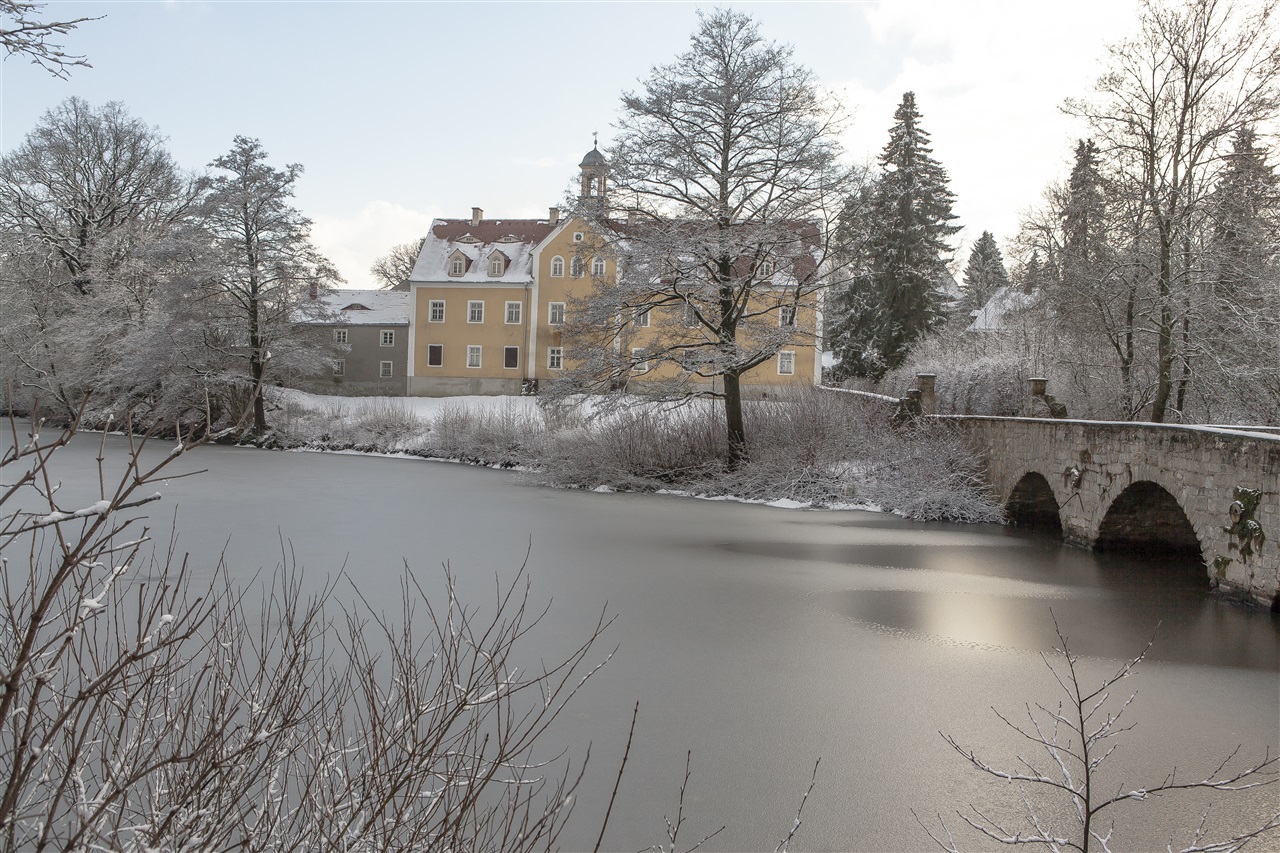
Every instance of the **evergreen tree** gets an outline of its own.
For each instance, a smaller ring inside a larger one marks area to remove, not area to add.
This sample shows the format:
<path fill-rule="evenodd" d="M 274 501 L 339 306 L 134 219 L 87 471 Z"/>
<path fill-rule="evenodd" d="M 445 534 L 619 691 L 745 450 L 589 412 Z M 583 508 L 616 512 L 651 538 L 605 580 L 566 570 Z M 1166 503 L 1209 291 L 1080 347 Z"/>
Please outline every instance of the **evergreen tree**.
<path fill-rule="evenodd" d="M 859 273 L 846 291 L 836 297 L 833 347 L 841 359 L 836 376 L 856 375 L 877 378 L 901 363 L 912 343 L 945 319 L 947 298 L 941 288 L 947 277 L 947 264 L 954 248 L 947 241 L 959 228 L 951 211 L 954 195 L 949 191 L 947 171 L 932 156 L 928 133 L 921 128 L 913 92 L 906 92 L 896 112 L 889 140 L 879 159 L 882 173 L 876 184 L 865 225 L 846 223 L 846 228 L 864 235 L 857 243 Z"/>
<path fill-rule="evenodd" d="M 1213 194 L 1212 261 L 1215 273 L 1214 282 L 1220 297 L 1234 301 L 1248 300 L 1255 295 L 1256 283 L 1274 271 L 1268 262 L 1276 246 L 1280 244 L 1280 182 L 1273 168 L 1267 161 L 1267 151 L 1257 147 L 1255 130 L 1247 127 L 1239 130 L 1233 137 L 1233 150 L 1226 158 L 1226 167 Z"/>
<path fill-rule="evenodd" d="M 964 274 L 965 293 L 962 308 L 966 315 L 970 312 L 980 310 L 998 289 L 1009 286 L 1010 282 L 1004 263 L 1003 257 L 992 234 L 985 230 L 973 246 Z"/>
<path fill-rule="evenodd" d="M 1063 273 L 1069 284 L 1076 279 L 1097 277 L 1096 267 L 1108 256 L 1106 228 L 1106 199 L 1098 149 L 1092 139 L 1077 142 L 1073 167 L 1068 183 L 1066 200 L 1061 215 L 1063 234 Z"/>

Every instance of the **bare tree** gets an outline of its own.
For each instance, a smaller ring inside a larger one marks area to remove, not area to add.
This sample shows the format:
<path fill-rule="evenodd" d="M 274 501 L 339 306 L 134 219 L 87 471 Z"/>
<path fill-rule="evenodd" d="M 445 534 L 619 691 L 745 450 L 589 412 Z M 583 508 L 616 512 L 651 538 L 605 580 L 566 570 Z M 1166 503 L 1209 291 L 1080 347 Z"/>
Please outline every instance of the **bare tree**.
<path fill-rule="evenodd" d="M 1110 70 L 1098 81 L 1096 100 L 1068 102 L 1068 110 L 1090 121 L 1102 152 L 1112 165 L 1111 181 L 1128 208 L 1123 244 L 1115 246 L 1135 289 L 1135 309 L 1144 320 L 1139 332 L 1151 338 L 1151 368 L 1155 379 L 1149 418 L 1161 422 L 1184 406 L 1199 354 L 1197 320 L 1202 311 L 1206 273 L 1202 247 L 1208 229 L 1206 219 L 1211 190 L 1225 162 L 1228 143 L 1240 130 L 1272 120 L 1280 109 L 1280 43 L 1273 26 L 1274 1 L 1241 10 L 1219 0 L 1186 0 L 1168 5 L 1149 0 L 1143 4 L 1139 34 L 1111 48 Z"/>
<path fill-rule="evenodd" d="M 613 254 L 617 261 L 617 278 L 597 278 L 590 296 L 575 308 L 569 332 L 579 364 L 562 388 L 599 390 L 618 386 L 643 370 L 647 392 L 668 399 L 714 397 L 724 400 L 729 465 L 736 465 L 747 456 L 741 382 L 744 373 L 772 358 L 789 342 L 814 343 L 813 302 L 829 279 L 829 224 L 847 192 L 850 170 L 840 165 L 837 138 L 844 118 L 837 104 L 820 90 L 809 71 L 794 62 L 792 48 L 764 41 L 754 20 L 739 12 L 723 9 L 701 15 L 689 49 L 672 64 L 655 67 L 638 92 L 625 94 L 607 180 L 581 197 L 577 211 L 592 223 L 600 242 L 583 246 L 584 252 Z"/>
<path fill-rule="evenodd" d="M 31 387 L 60 406 L 66 419 L 72 417 L 86 388 L 102 388 L 119 358 L 119 343 L 145 322 L 180 253 L 179 234 L 189 227 L 204 181 L 182 172 L 172 160 L 160 131 L 131 116 L 122 104 L 113 102 L 97 108 L 71 97 L 48 112 L 17 148 L 0 160 L 0 239 L 5 242 L 0 264 L 0 348 L 6 353 L 7 377 Z"/>
<path fill-rule="evenodd" d="M 57 77 L 67 79 L 73 67 L 90 67 L 85 57 L 66 53 L 62 45 L 52 40 L 59 36 L 66 35 L 82 23 L 100 19 L 96 17 L 85 17 L 59 21 L 40 20 L 40 13 L 45 4 L 20 0 L 0 0 L 0 17 L 8 22 L 0 29 L 0 44 L 9 56 L 19 55 L 28 57 L 30 61 Z"/>
<path fill-rule="evenodd" d="M 1070 651 L 1068 640 L 1054 620 L 1060 645 L 1056 658 L 1041 655 L 1062 692 L 1057 704 L 1027 704 L 1025 721 L 1018 722 L 995 710 L 1001 722 L 1038 750 L 1034 756 L 1017 755 L 1012 769 L 1003 769 L 943 733 L 944 740 L 982 774 L 1017 785 L 1022 808 L 1022 819 L 1016 827 L 972 807 L 957 812 L 962 822 L 986 840 L 1010 846 L 1033 845 L 1054 851 L 1109 851 L 1115 828 L 1110 812 L 1119 804 L 1145 801 L 1156 796 L 1192 792 L 1237 792 L 1275 783 L 1278 759 L 1268 754 L 1258 761 L 1239 761 L 1237 748 L 1206 774 L 1179 776 L 1176 769 L 1154 784 L 1138 785 L 1107 778 L 1104 771 L 1120 740 L 1133 726 L 1121 720 L 1137 694 L 1114 698 L 1110 691 L 1133 674 L 1151 647 L 1124 663 L 1092 690 L 1084 685 L 1078 657 Z M 1280 828 L 1280 811 L 1270 816 L 1259 825 L 1235 831 L 1227 840 L 1209 840 L 1207 810 L 1186 846 L 1168 848 L 1186 853 L 1231 853 L 1262 837 L 1274 836 Z M 959 853 L 958 843 L 942 819 L 940 835 L 921 823 L 934 841 L 947 853 Z M 1064 800 L 1068 825 L 1056 824 Z"/>
<path fill-rule="evenodd" d="M 403 610 L 392 618 L 356 601 L 333 611 L 334 584 L 309 595 L 294 572 L 279 572 L 257 600 L 224 580 L 193 588 L 184 559 L 162 548 L 152 560 L 143 511 L 161 496 L 154 491 L 198 441 L 186 436 L 166 449 L 132 436 L 122 460 L 101 439 L 98 500 L 81 506 L 63 506 L 52 468 L 74 431 L 20 434 L 12 417 L 0 460 L 5 484 L 0 499 L 0 766 L 0 850 L 201 849 L 548 849 L 566 821 L 582 768 L 565 757 L 535 762 L 533 746 L 599 664 L 588 661 L 607 622 L 602 618 L 575 649 L 538 669 L 521 669 L 525 638 L 547 611 L 532 608 L 526 576 L 496 584 L 496 598 L 486 615 L 459 600 L 447 568 L 442 594 L 428 594 L 410 570 L 405 570 Z"/>
<path fill-rule="evenodd" d="M 425 237 L 417 240 L 393 246 L 387 254 L 376 259 L 370 269 L 371 273 L 383 289 L 392 290 L 407 290 L 409 279 L 425 241 Z"/>

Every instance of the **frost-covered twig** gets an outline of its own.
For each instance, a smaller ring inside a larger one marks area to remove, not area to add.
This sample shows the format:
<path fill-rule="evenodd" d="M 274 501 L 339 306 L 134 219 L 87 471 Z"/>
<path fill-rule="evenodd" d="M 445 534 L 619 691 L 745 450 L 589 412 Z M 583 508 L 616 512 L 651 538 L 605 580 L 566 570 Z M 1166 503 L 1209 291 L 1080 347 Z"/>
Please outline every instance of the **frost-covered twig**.
<path fill-rule="evenodd" d="M 981 774 L 1023 787 L 1022 816 L 1031 832 L 1009 829 L 975 807 L 957 813 L 963 822 L 986 839 L 1005 845 L 1039 844 L 1052 850 L 1109 851 L 1115 825 L 1109 822 L 1105 831 L 1098 829 L 1112 807 L 1125 802 L 1146 800 L 1155 795 L 1191 791 L 1237 792 L 1276 783 L 1278 760 L 1267 751 L 1260 760 L 1230 770 L 1237 762 L 1239 747 L 1229 752 L 1207 775 L 1180 782 L 1173 770 L 1158 784 L 1135 787 L 1117 783 L 1111 796 L 1101 796 L 1103 767 L 1117 747 L 1111 741 L 1132 730 L 1132 726 L 1119 724 L 1122 716 L 1135 700 L 1132 692 L 1117 705 L 1111 699 L 1111 687 L 1132 676 L 1149 651 L 1154 638 L 1140 653 L 1121 664 L 1094 689 L 1085 689 L 1076 654 L 1072 653 L 1066 636 L 1054 617 L 1059 646 L 1057 657 L 1041 656 L 1066 699 L 1052 709 L 1040 704 L 1026 706 L 1029 724 L 1019 724 L 995 709 L 996 718 L 1035 747 L 1039 756 L 1048 758 L 1050 770 L 1039 769 L 1035 756 L 1015 756 L 1020 770 L 1001 769 L 943 732 L 943 740 Z M 1280 830 L 1280 811 L 1255 826 L 1237 829 L 1224 841 L 1206 841 L 1207 811 L 1188 846 L 1178 848 L 1170 841 L 1169 852 L 1194 853 L 1238 850 L 1252 841 Z M 1075 824 L 1058 829 L 1045 816 L 1055 813 L 1054 801 L 1043 799 L 1037 790 L 1066 799 Z M 917 818 L 931 839 L 943 850 L 958 853 L 958 844 L 940 815 L 941 836 Z"/>

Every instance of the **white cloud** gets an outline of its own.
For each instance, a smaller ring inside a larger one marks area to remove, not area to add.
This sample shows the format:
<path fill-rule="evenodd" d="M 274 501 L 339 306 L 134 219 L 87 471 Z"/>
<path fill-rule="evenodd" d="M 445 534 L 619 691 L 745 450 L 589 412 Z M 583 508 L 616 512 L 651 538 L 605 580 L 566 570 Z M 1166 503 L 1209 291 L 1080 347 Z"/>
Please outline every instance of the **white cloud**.
<path fill-rule="evenodd" d="M 352 288 L 373 288 L 378 286 L 368 271 L 373 261 L 395 245 L 418 239 L 426 235 L 433 220 L 442 214 L 436 211 L 413 210 L 388 201 L 376 200 L 367 203 L 351 217 L 314 216 L 311 234 L 313 242 L 321 252 L 333 262 Z"/>
<path fill-rule="evenodd" d="M 845 84 L 856 121 L 846 136 L 846 145 L 857 159 L 875 159 L 886 140 L 893 113 L 904 91 L 915 91 L 924 129 L 931 133 L 935 156 L 948 169 L 966 244 L 990 229 L 1003 246 L 1016 232 L 1021 212 L 1036 203 L 1045 184 L 1065 177 L 1074 140 L 1088 132 L 1078 121 L 1060 111 L 1065 98 L 1087 96 L 1106 56 L 1106 47 L 1134 30 L 1137 8 L 1128 4 L 1089 2 L 1066 4 L 984 2 L 944 3 L 922 2 L 882 3 L 861 7 L 876 44 L 906 49 L 896 74 L 884 85 L 871 88 L 856 80 Z M 963 265 L 968 249 L 963 247 L 956 257 Z"/>

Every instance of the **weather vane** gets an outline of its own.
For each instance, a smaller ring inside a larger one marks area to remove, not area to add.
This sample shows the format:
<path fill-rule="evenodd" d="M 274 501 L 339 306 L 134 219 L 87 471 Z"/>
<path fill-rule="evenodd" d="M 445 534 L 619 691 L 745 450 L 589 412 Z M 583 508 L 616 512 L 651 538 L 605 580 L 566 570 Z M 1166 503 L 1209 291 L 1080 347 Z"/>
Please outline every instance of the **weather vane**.
<path fill-rule="evenodd" d="M 598 131 L 593 131 L 593 148 L 598 148 Z"/>

